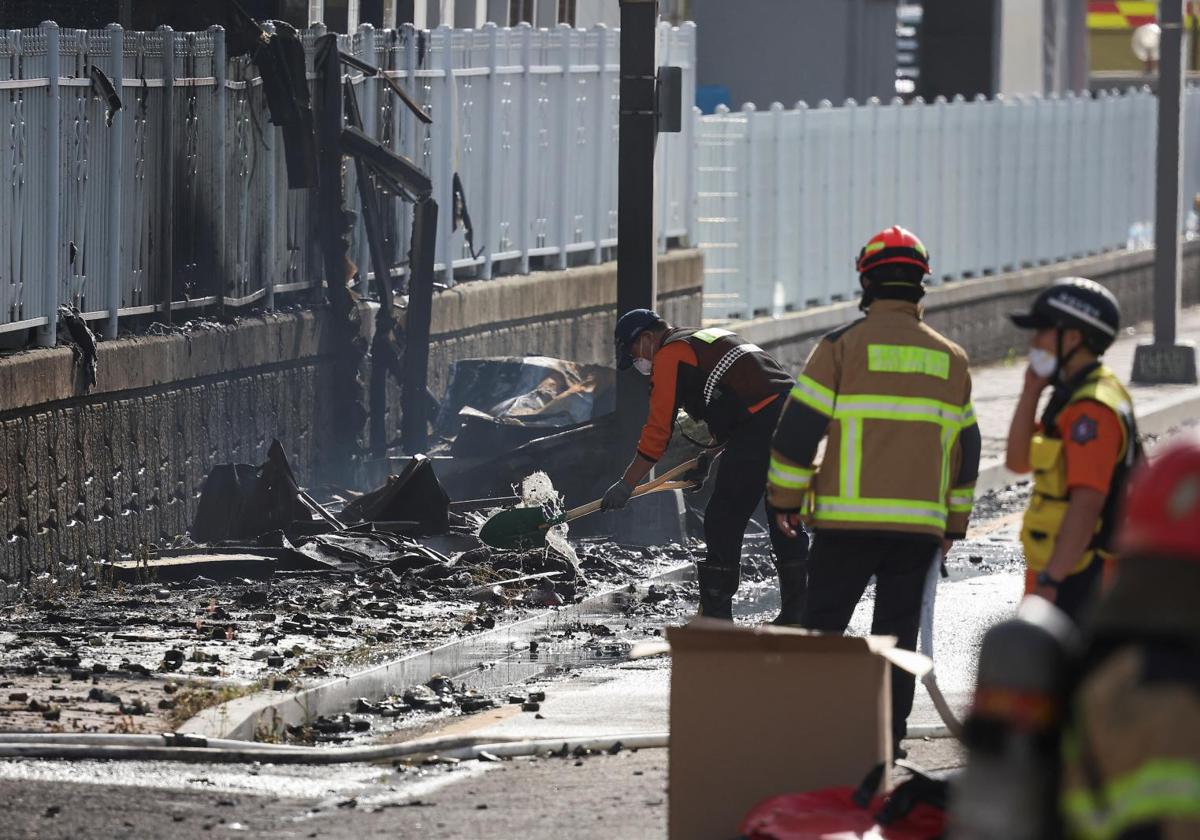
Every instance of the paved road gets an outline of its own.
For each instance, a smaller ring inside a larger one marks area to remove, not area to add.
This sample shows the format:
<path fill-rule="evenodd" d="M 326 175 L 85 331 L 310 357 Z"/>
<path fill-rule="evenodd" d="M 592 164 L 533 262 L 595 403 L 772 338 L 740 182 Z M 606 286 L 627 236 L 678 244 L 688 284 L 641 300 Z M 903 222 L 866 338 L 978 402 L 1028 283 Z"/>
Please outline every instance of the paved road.
<path fill-rule="evenodd" d="M 11 803 L 3 834 L 17 838 L 200 837 L 347 838 L 440 836 L 450 838 L 652 838 L 666 836 L 667 753 L 664 749 L 582 758 L 548 758 L 399 769 L 358 765 L 326 768 L 202 766 L 147 763 L 0 762 L 0 797 Z M 548 693 L 539 718 L 511 706 L 452 722 L 440 732 L 539 737 L 666 731 L 670 661 L 653 659 L 602 667 L 587 667 L 538 683 Z M 962 546 L 952 558 L 953 579 L 942 584 L 935 637 L 939 676 L 953 703 L 962 706 L 969 692 L 979 638 L 989 623 L 1012 610 L 1019 592 L 1010 510 L 1020 499 L 993 504 L 981 537 Z M 959 765 L 962 755 L 951 741 L 909 741 L 910 758 L 933 770 Z M 770 586 L 745 588 L 738 602 L 743 621 L 755 621 L 774 613 Z M 933 708 L 920 688 L 913 723 L 937 723 Z M 863 602 L 851 630 L 864 632 L 869 621 L 869 603 Z"/>

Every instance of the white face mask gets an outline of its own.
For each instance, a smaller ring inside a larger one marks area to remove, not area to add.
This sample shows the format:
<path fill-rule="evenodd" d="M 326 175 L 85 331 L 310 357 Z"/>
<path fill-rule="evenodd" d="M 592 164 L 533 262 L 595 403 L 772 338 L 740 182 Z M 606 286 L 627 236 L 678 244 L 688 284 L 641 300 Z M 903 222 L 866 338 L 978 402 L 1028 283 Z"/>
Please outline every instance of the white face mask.
<path fill-rule="evenodd" d="M 1037 376 L 1043 378 L 1050 378 L 1057 371 L 1058 361 L 1054 354 L 1039 348 L 1032 348 L 1029 353 L 1029 363 L 1030 367 Z"/>
<path fill-rule="evenodd" d="M 652 371 L 652 364 L 651 360 L 642 358 L 635 358 L 633 361 L 633 366 L 638 372 L 644 376 L 650 376 Z"/>

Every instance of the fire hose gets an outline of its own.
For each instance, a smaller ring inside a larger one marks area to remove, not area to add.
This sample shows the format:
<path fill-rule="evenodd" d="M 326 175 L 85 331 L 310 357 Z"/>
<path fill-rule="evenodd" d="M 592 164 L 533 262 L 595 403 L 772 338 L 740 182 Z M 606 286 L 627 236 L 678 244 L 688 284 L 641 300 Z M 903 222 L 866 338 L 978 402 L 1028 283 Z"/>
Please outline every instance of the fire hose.
<path fill-rule="evenodd" d="M 935 553 L 926 576 L 922 600 L 919 634 L 919 652 L 933 661 L 933 636 L 934 610 L 937 588 L 943 565 L 943 554 L 940 547 Z M 962 726 L 937 684 L 935 670 L 932 666 L 921 679 L 950 735 L 961 741 Z"/>

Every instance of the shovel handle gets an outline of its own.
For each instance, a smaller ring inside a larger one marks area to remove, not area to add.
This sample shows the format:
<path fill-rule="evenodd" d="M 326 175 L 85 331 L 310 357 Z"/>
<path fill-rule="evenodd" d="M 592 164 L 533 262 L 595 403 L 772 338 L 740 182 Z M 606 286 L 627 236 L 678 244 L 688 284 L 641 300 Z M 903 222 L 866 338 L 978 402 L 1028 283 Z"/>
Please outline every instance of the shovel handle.
<path fill-rule="evenodd" d="M 691 482 L 685 482 L 673 481 L 676 477 L 684 474 L 698 466 L 699 457 L 678 465 L 657 478 L 639 485 L 631 492 L 630 499 L 656 492 L 686 488 L 691 486 Z M 585 505 L 566 511 L 561 522 L 569 522 L 573 520 L 600 510 L 602 500 L 597 500 Z"/>

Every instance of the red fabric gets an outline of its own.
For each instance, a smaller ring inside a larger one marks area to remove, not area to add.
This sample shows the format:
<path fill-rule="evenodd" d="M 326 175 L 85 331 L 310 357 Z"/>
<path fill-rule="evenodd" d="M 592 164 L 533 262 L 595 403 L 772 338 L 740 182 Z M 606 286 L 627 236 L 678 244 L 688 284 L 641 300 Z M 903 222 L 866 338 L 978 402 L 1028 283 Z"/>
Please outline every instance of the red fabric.
<path fill-rule="evenodd" d="M 1200 561 L 1200 439 L 1190 436 L 1166 446 L 1150 463 L 1137 468 L 1132 476 L 1116 546 L 1122 556 L 1139 555 L 1152 555 Z"/>
<path fill-rule="evenodd" d="M 884 827 L 877 826 L 873 816 L 883 807 L 885 800 L 876 796 L 865 810 L 853 803 L 853 787 L 840 787 L 805 793 L 788 794 L 770 798 L 755 806 L 743 821 L 738 832 L 747 840 L 930 840 L 941 836 L 945 829 L 945 815 L 943 811 L 923 803 L 918 804 L 906 817 L 895 824 Z"/>

